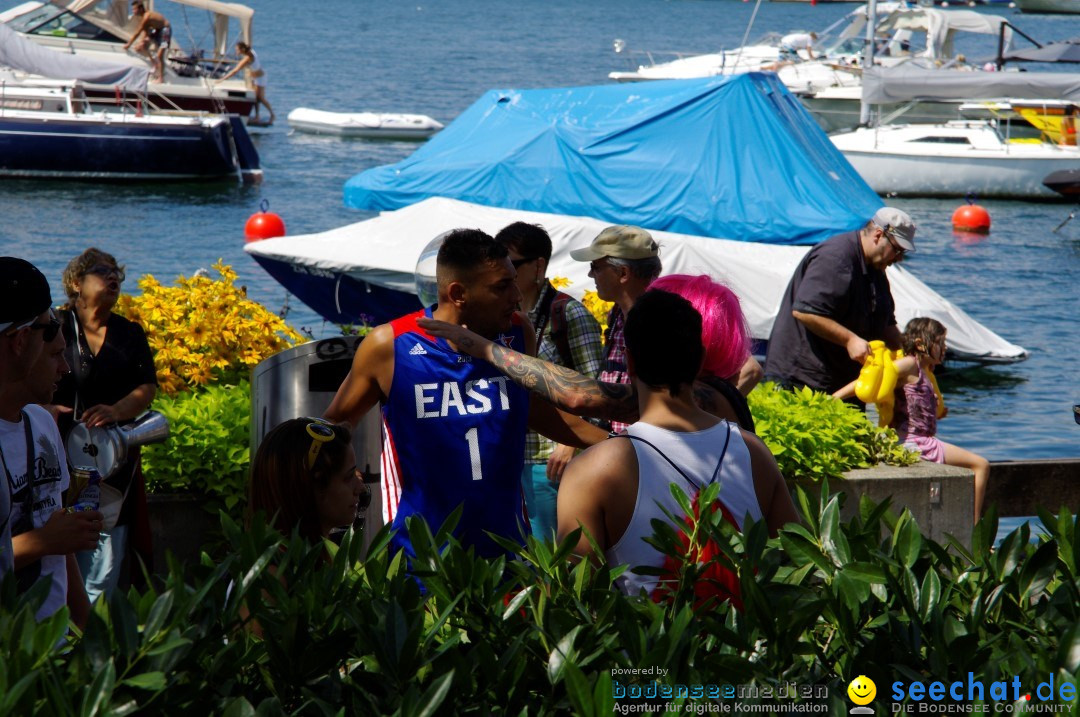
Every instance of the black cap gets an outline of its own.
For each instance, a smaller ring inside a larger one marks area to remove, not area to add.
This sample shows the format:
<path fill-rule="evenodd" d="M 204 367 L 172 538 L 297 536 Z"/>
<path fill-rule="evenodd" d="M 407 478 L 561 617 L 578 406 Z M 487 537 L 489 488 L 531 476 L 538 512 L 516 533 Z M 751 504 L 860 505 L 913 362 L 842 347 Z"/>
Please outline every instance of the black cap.
<path fill-rule="evenodd" d="M 15 257 L 0 257 L 0 332 L 29 323 L 51 307 L 52 301 L 49 284 L 42 272 L 29 262 Z"/>

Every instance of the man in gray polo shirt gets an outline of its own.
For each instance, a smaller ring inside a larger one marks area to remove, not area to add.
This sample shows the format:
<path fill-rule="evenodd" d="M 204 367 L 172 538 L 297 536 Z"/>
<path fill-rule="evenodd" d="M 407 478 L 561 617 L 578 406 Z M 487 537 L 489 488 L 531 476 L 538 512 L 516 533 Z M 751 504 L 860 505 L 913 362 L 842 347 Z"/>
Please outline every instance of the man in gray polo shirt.
<path fill-rule="evenodd" d="M 884 207 L 861 229 L 832 237 L 813 248 L 799 264 L 786 290 L 770 336 L 765 370 L 766 378 L 789 388 L 804 386 L 831 393 L 856 379 L 869 351 L 869 340 L 883 340 L 892 349 L 900 348 L 900 332 L 896 324 L 893 299 L 885 269 L 914 250 L 915 226 L 909 215 L 899 209 Z"/>

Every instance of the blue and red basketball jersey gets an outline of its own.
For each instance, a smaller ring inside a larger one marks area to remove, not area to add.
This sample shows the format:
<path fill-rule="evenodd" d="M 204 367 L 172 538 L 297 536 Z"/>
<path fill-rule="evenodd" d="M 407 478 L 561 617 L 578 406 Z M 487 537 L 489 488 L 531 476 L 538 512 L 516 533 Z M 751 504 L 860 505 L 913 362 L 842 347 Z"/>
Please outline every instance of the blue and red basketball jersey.
<path fill-rule="evenodd" d="M 454 352 L 443 339 L 434 338 L 415 325 L 418 318 L 432 316 L 430 307 L 390 322 L 394 332 L 394 373 L 388 399 L 382 406 L 383 427 L 382 486 L 383 519 L 397 530 L 391 546 L 405 549 L 409 558 L 416 557 L 405 530 L 405 518 L 418 513 L 426 519 L 433 533 L 459 504 L 465 506 L 455 534 L 465 545 L 474 545 L 479 555 L 494 556 L 505 552 L 484 534 L 484 530 L 520 541 L 529 524 L 525 517 L 521 480 L 529 406 L 529 393 L 498 372 L 490 363 Z M 516 315 L 510 331 L 496 338 L 501 344 L 519 351 L 526 350 L 523 329 Z"/>

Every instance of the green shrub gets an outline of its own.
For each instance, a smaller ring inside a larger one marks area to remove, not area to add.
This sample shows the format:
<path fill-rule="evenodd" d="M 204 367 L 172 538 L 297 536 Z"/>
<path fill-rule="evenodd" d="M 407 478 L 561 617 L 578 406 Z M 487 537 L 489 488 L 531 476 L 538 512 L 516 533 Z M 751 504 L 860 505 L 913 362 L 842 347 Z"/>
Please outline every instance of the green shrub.
<path fill-rule="evenodd" d="M 83 636 L 57 648 L 62 622 L 33 623 L 33 604 L 45 591 L 16 599 L 11 579 L 0 593 L 0 712 L 14 714 L 430 715 L 435 714 L 611 715 L 613 668 L 664 667 L 666 684 L 716 684 L 778 689 L 791 683 L 828 687 L 828 714 L 847 714 L 846 685 L 859 673 L 878 682 L 878 714 L 887 713 L 891 680 L 950 681 L 1019 679 L 1027 692 L 1048 679 L 1076 682 L 1080 659 L 1080 538 L 1072 513 L 1039 513 L 1049 534 L 1031 545 L 1027 526 L 1014 531 L 993 553 L 989 548 L 998 528 L 994 510 L 974 529 L 970 548 L 925 538 L 906 510 L 898 516 L 864 497 L 850 522 L 840 521 L 842 498 L 824 486 L 819 500 L 797 491 L 803 522 L 770 539 L 762 522 L 735 532 L 710 509 L 690 532 L 699 543 L 713 540 L 740 577 L 743 611 L 724 604 L 694 611 L 693 565 L 681 577 L 672 602 L 659 604 L 610 589 L 621 567 L 566 560 L 577 535 L 558 545 L 531 540 L 515 560 L 479 558 L 416 519 L 410 522 L 415 574 L 428 589 L 424 594 L 400 557 L 388 554 L 386 529 L 375 536 L 372 553 L 361 563 L 359 536 L 349 532 L 328 561 L 322 547 L 280 538 L 259 520 L 244 530 L 223 516 L 223 529 L 232 549 L 224 561 L 183 567 L 174 563 L 160 589 L 119 595 L 96 605 Z M 673 536 L 660 530 L 654 541 L 671 548 Z M 256 620 L 265 640 L 242 626 Z M 618 677 L 624 683 L 649 678 Z"/>
<path fill-rule="evenodd" d="M 212 385 L 171 396 L 159 396 L 153 407 L 169 419 L 171 436 L 164 442 L 143 448 L 143 466 L 150 491 L 194 493 L 209 499 L 208 507 L 215 512 L 221 507 L 234 516 L 244 500 L 249 467 L 250 415 L 250 383 L 242 380 L 237 386 Z"/>
<path fill-rule="evenodd" d="M 796 391 L 779 390 L 774 383 L 761 383 L 750 393 L 748 399 L 754 417 L 757 433 L 768 446 L 776 458 L 782 473 L 788 478 L 808 478 L 816 481 L 826 478 L 838 478 L 847 470 L 870 467 L 882 463 L 893 465 L 909 465 L 918 461 L 918 454 L 908 451 L 898 441 L 895 431 L 873 425 L 857 407 L 806 388 Z"/>

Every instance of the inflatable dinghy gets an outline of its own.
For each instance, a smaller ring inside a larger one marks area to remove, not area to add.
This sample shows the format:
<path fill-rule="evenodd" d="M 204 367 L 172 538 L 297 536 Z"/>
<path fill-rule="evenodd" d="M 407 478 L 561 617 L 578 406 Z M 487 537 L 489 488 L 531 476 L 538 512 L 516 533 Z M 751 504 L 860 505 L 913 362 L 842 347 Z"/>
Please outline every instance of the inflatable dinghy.
<path fill-rule="evenodd" d="M 348 137 L 416 140 L 425 139 L 443 128 L 442 124 L 428 116 L 412 114 L 365 112 L 353 113 L 343 113 L 322 111 L 308 108 L 297 108 L 289 113 L 287 120 L 290 127 L 299 131 Z"/>

